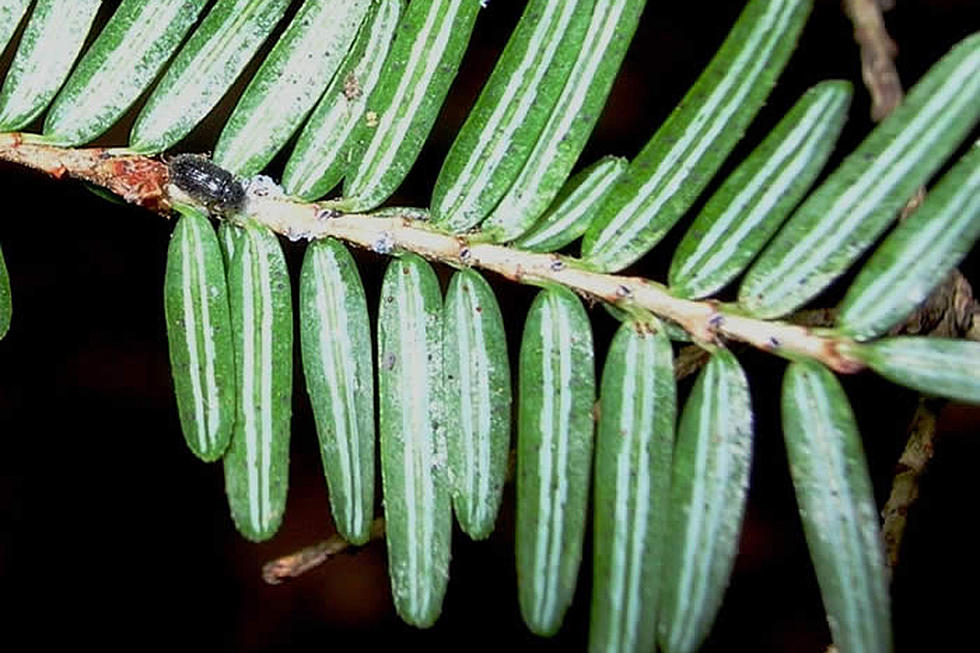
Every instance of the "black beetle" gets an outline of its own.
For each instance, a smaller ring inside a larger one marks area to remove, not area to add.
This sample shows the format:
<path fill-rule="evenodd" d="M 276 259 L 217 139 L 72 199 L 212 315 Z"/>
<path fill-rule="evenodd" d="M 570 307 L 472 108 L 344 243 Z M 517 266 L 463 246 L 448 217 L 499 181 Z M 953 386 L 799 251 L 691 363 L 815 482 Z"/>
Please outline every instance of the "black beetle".
<path fill-rule="evenodd" d="M 239 211 L 244 207 L 245 192 L 242 186 L 230 172 L 216 165 L 204 156 L 193 154 L 179 154 L 170 159 L 168 163 L 170 178 L 175 185 L 213 212 L 224 213 Z"/>

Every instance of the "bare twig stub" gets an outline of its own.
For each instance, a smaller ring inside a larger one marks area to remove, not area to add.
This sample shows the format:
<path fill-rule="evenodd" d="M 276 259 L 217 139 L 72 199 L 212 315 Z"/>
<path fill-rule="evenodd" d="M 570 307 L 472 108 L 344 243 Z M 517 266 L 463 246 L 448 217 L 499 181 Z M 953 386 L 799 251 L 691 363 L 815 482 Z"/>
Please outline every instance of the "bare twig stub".
<path fill-rule="evenodd" d="M 351 544 L 336 534 L 329 538 L 304 548 L 296 552 L 271 561 L 263 566 L 262 577 L 269 584 L 280 584 L 288 579 L 297 577 L 320 565 L 339 554 L 361 548 Z M 376 518 L 372 524 L 370 534 L 370 541 L 374 541 L 383 537 L 385 530 L 385 524 L 383 518 Z"/>

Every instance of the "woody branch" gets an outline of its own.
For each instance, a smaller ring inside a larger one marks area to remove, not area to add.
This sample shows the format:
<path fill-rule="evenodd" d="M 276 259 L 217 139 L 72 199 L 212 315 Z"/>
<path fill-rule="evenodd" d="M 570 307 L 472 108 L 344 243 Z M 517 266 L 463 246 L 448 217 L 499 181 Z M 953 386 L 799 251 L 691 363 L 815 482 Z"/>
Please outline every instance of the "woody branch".
<path fill-rule="evenodd" d="M 605 302 L 636 316 L 639 323 L 650 314 L 673 321 L 688 332 L 701 346 L 712 347 L 733 339 L 788 358 L 804 357 L 817 360 L 840 373 L 853 373 L 863 368 L 860 362 L 840 352 L 841 338 L 823 335 L 807 327 L 776 321 L 761 320 L 741 315 L 732 307 L 713 301 L 693 301 L 673 296 L 665 286 L 641 277 L 606 274 L 587 269 L 578 259 L 554 254 L 539 254 L 481 241 L 479 234 L 454 235 L 441 232 L 407 214 L 384 217 L 361 214 L 341 214 L 317 203 L 304 203 L 273 192 L 251 194 L 243 212 L 228 217 L 232 220 L 252 220 L 294 240 L 332 237 L 381 253 L 413 252 L 431 260 L 457 267 L 475 267 L 494 272 L 517 283 L 566 286 L 584 297 Z M 200 206 L 195 200 L 170 183 L 167 165 L 155 159 L 101 148 L 64 149 L 33 142 L 19 134 L 0 134 L 0 158 L 46 172 L 57 178 L 79 178 L 104 187 L 134 204 L 168 216 L 175 205 Z"/>

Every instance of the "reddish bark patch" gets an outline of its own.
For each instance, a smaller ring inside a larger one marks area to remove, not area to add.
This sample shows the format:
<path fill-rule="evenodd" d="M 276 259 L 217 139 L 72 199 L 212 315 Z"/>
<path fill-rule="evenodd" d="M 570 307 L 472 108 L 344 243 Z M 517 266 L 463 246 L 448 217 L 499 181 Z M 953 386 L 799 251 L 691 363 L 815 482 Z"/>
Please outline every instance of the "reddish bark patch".
<path fill-rule="evenodd" d="M 165 188 L 169 180 L 168 167 L 162 162 L 140 156 L 121 156 L 106 160 L 100 168 L 101 183 L 127 201 L 156 212 L 164 212 L 170 208 L 166 195 Z"/>

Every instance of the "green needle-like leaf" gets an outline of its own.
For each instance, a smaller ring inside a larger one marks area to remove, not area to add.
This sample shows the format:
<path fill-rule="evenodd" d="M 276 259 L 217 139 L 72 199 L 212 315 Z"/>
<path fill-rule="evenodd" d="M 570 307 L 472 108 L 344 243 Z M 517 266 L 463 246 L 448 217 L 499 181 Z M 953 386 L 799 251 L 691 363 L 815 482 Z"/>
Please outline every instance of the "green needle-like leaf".
<path fill-rule="evenodd" d="M 0 250 L 0 340 L 4 337 L 9 329 L 12 311 L 11 292 L 9 277 L 1 248 Z"/>
<path fill-rule="evenodd" d="M 371 217 L 380 217 L 389 218 L 396 217 L 405 218 L 412 221 L 428 221 L 431 217 L 428 209 L 416 207 L 392 206 L 386 206 L 370 212 Z"/>
<path fill-rule="evenodd" d="M 894 383 L 915 389 L 928 395 L 940 396 L 980 405 L 980 343 L 962 340 L 922 337 L 896 337 L 883 339 L 867 345 L 845 345 L 842 351 L 863 361 L 876 372 Z"/>
<path fill-rule="evenodd" d="M 850 288 L 841 305 L 838 320 L 839 330 L 846 335 L 863 340 L 883 334 L 906 318 L 927 298 L 930 293 L 969 252 L 980 235 L 980 144 L 977 144 L 951 169 L 928 195 L 922 205 L 889 235 L 862 270 Z"/>
<path fill-rule="evenodd" d="M 621 270 L 648 252 L 688 209 L 737 143 L 765 100 L 787 62 L 811 8 L 810 0 L 752 0 L 743 11 L 725 42 L 683 100 L 635 159 L 611 192 L 585 237 L 582 252 L 586 262 L 597 269 L 609 272 Z"/>
<path fill-rule="evenodd" d="M 217 237 L 207 217 L 201 212 L 188 210 L 184 212 L 173 233 L 168 253 L 165 281 L 165 308 L 171 365 L 182 428 L 188 445 L 195 455 L 206 461 L 216 460 L 224 454 L 230 440 L 235 419 L 235 369 L 228 295 L 224 265 Z"/>
<path fill-rule="evenodd" d="M 756 317 L 771 318 L 787 314 L 818 294 L 857 259 L 894 220 L 904 203 L 925 183 L 959 145 L 980 118 L 980 32 L 961 41 L 913 87 L 901 105 L 881 123 L 826 181 L 803 203 L 749 270 L 739 291 L 739 304 Z"/>
<path fill-rule="evenodd" d="M 527 231 L 546 210 L 563 187 L 599 117 L 645 5 L 645 0 L 596 0 L 589 27 L 557 102 L 517 178 L 484 224 L 484 230 L 495 240 L 502 242 L 513 240 Z"/>
<path fill-rule="evenodd" d="M 446 296 L 444 353 L 446 414 L 450 477 L 455 513 L 463 531 L 475 539 L 485 539 L 492 532 L 500 503 L 508 465 L 511 415 L 511 380 L 504 323 L 495 297 L 489 284 L 475 270 L 463 269 L 453 276 Z"/>
<path fill-rule="evenodd" d="M 328 485 L 332 514 L 339 534 L 346 540 L 355 544 L 364 544 L 369 538 L 373 515 L 375 458 L 374 397 L 371 333 L 364 290 L 354 261 L 344 244 L 332 239 L 314 241 L 308 248 L 300 277 L 300 333 L 304 374 L 316 422 L 324 471 Z"/>
<path fill-rule="evenodd" d="M 738 547 L 751 459 L 753 423 L 747 380 L 735 357 L 726 350 L 717 350 L 698 378 L 681 415 L 674 457 L 662 594 L 662 609 L 658 617 L 661 647 L 668 653 L 696 651 L 710 630 L 727 585 Z"/>
<path fill-rule="evenodd" d="M 77 146 L 88 142 L 105 132 L 123 115 L 149 85 L 175 51 L 198 17 L 207 0 L 124 0 L 95 41 L 85 54 L 56 98 L 45 120 L 43 134 L 51 143 L 63 146 Z"/>
<path fill-rule="evenodd" d="M 447 465 L 442 353 L 443 323 L 442 300 L 438 280 L 430 265 L 415 254 L 390 263 L 384 278 L 378 320 L 379 420 L 384 504 L 390 576 L 396 611 L 407 623 L 422 628 L 431 626 L 439 615 L 448 579 L 451 535 L 451 504 Z"/>
<path fill-rule="evenodd" d="M 287 493 L 292 382 L 292 314 L 289 276 L 281 248 L 274 233 L 264 226 L 248 223 L 243 229 L 231 262 L 228 278 L 236 372 L 237 416 L 231 443 L 224 460 L 226 488 L 233 518 L 238 529 L 248 540 L 259 541 L 270 538 L 278 528 L 284 511 Z"/>
<path fill-rule="evenodd" d="M 322 197 L 334 187 L 348 171 L 351 145 L 350 136 L 364 115 L 368 98 L 380 80 L 384 63 L 397 27 L 405 9 L 405 0 L 389 0 L 372 4 L 349 55 L 311 115 L 286 165 L 283 177 L 283 186 L 288 194 L 302 199 L 313 200 Z"/>
<path fill-rule="evenodd" d="M 594 429 L 592 408 L 595 400 L 594 357 L 590 323 L 580 300 L 566 288 L 554 287 L 540 292 L 531 306 L 525 327 L 519 359 L 519 410 L 517 460 L 517 528 L 516 549 L 519 598 L 522 616 L 530 631 L 548 637 L 557 632 L 574 593 L 580 564 L 587 509 Z"/>
<path fill-rule="evenodd" d="M 150 96 L 134 124 L 130 137 L 130 148 L 146 154 L 167 150 L 190 132 L 220 100 L 282 17 L 288 5 L 288 0 L 219 0 L 190 37 Z"/>
<path fill-rule="evenodd" d="M 0 0 L 0 54 L 5 49 L 10 39 L 16 30 L 30 3 L 30 0 Z"/>
<path fill-rule="evenodd" d="M 226 277 L 230 270 L 231 264 L 234 254 L 245 235 L 244 229 L 226 220 L 220 222 L 218 230 L 218 237 L 224 263 L 226 270 Z"/>
<path fill-rule="evenodd" d="M 250 176 L 260 172 L 291 137 L 320 98 L 345 58 L 370 6 L 370 0 L 306 0 L 249 84 L 225 126 L 215 147 L 214 163 L 240 176 Z"/>
<path fill-rule="evenodd" d="M 517 178 L 557 101 L 578 55 L 596 0 L 570 0 L 563 2 L 548 0 L 530 0 L 487 82 L 448 154 L 434 188 L 431 204 L 436 223 L 454 232 L 466 231 L 487 216 Z"/>
<path fill-rule="evenodd" d="M 849 82 L 827 81 L 809 89 L 766 138 L 724 182 L 692 224 L 675 253 L 670 267 L 669 280 L 672 291 L 680 296 L 695 298 L 703 297 L 718 291 L 743 271 L 771 237 L 808 190 L 828 159 L 844 124 L 852 93 L 852 86 Z"/>
<path fill-rule="evenodd" d="M 671 463 L 676 415 L 676 394 L 670 341 L 660 327 L 626 322 L 619 328 L 611 344 L 602 377 L 595 468 L 594 553 L 592 604 L 589 651 L 647 652 L 655 649 L 658 608 L 670 494 Z"/>
<path fill-rule="evenodd" d="M 434 123 L 466 49 L 481 3 L 475 0 L 415 0 L 409 4 L 385 63 L 381 79 L 368 101 L 367 111 L 352 135 L 352 165 L 344 185 L 344 199 L 336 204 L 344 211 L 363 211 L 377 207 L 394 192 L 411 169 Z"/>
<path fill-rule="evenodd" d="M 555 251 L 574 241 L 586 231 L 594 218 L 597 210 L 616 181 L 626 170 L 628 162 L 621 157 L 606 156 L 576 174 L 567 182 L 543 216 L 530 230 L 513 243 L 517 248 L 538 252 L 550 252 Z"/>
<path fill-rule="evenodd" d="M 45 109 L 65 80 L 83 45 L 92 23 L 101 4 L 100 0 L 39 0 L 34 9 L 0 93 L 0 131 L 14 131 L 23 128 Z"/>
<path fill-rule="evenodd" d="M 785 374 L 782 398 L 782 415 L 788 458 L 799 509 L 834 643 L 839 651 L 886 652 L 891 650 L 889 603 L 886 575 L 873 493 L 855 420 L 843 389 L 830 371 L 813 362 L 792 363 Z"/>

